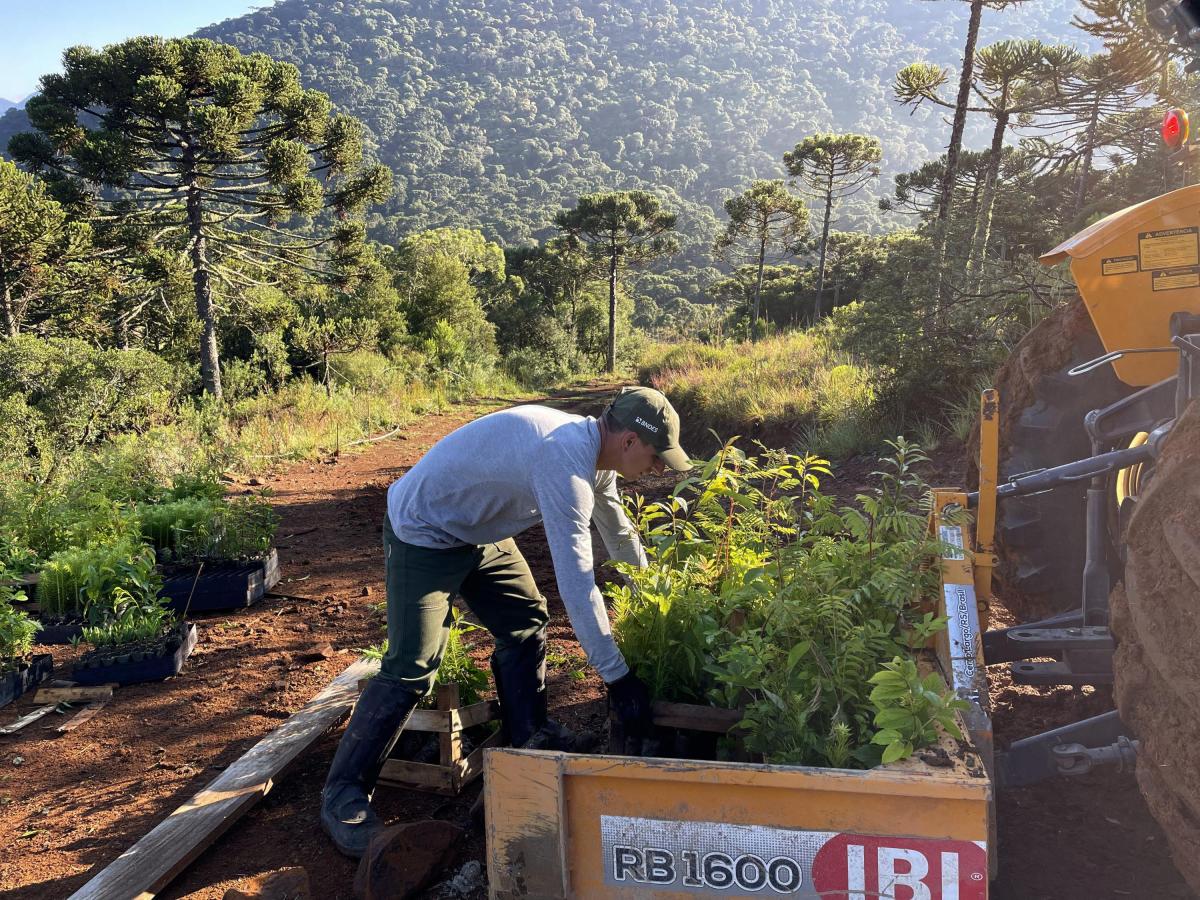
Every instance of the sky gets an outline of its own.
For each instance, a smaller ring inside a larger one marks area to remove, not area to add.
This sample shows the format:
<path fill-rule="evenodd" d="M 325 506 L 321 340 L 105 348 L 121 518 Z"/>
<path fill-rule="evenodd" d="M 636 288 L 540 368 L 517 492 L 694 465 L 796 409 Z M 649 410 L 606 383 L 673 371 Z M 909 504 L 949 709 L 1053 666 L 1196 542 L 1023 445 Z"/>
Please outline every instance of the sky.
<path fill-rule="evenodd" d="M 142 34 L 156 34 L 169 37 L 184 36 L 203 26 L 246 13 L 252 9 L 271 5 L 273 0 L 115 0 L 0 0 L 0 98 L 18 102 L 37 90 L 39 76 L 60 70 L 61 52 L 68 47 L 83 44 L 98 47 Z"/>

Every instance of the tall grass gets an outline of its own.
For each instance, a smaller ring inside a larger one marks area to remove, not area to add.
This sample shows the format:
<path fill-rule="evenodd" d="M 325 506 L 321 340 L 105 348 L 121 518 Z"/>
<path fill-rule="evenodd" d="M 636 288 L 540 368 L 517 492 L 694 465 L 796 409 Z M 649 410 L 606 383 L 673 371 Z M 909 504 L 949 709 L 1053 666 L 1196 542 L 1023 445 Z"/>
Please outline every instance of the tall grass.
<path fill-rule="evenodd" d="M 706 431 L 713 429 L 723 440 L 737 434 L 775 445 L 798 446 L 803 450 L 839 457 L 871 449 L 879 444 L 888 429 L 877 420 L 871 372 L 835 349 L 829 337 L 819 331 L 795 332 L 758 341 L 717 346 L 695 343 L 649 345 L 643 355 L 637 372 L 640 381 L 664 391 L 680 414 L 682 427 L 691 444 L 688 451 L 701 455 L 713 449 L 716 441 Z"/>

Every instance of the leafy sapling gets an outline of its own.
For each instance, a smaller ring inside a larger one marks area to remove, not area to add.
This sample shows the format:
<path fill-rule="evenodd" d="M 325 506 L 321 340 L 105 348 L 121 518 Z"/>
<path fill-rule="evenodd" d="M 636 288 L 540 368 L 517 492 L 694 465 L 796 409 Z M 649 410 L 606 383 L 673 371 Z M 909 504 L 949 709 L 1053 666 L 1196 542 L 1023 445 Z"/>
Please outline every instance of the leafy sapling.
<path fill-rule="evenodd" d="M 969 709 L 969 704 L 950 691 L 936 672 L 922 677 L 915 662 L 911 659 L 897 656 L 869 680 L 875 686 L 870 695 L 870 699 L 876 710 L 873 723 L 880 729 L 872 739 L 872 743 L 883 747 L 882 762 L 887 763 L 906 758 L 918 749 L 936 743 L 940 729 L 959 739 L 963 737 L 956 720 L 956 712 Z"/>

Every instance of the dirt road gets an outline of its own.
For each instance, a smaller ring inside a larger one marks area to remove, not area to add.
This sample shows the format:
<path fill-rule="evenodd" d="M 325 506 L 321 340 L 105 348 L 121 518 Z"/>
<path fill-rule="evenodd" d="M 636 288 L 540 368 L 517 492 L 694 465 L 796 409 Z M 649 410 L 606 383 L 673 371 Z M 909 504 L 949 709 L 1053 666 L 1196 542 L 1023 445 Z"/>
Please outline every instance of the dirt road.
<path fill-rule="evenodd" d="M 365 647 L 382 640 L 380 530 L 387 486 L 411 467 L 437 438 L 489 408 L 476 407 L 426 419 L 399 438 L 336 460 L 300 464 L 264 481 L 282 518 L 278 542 L 285 579 L 276 590 L 288 597 L 272 599 L 243 612 L 199 617 L 200 645 L 182 674 L 164 683 L 122 688 L 103 713 L 70 735 L 58 737 L 38 724 L 0 742 L 0 878 L 6 898 L 62 898 L 76 889 L 321 689 Z M 1162 834 L 1147 814 L 1132 777 L 1109 775 L 1009 792 L 1000 796 L 1000 876 L 991 893 L 1000 900 L 1190 897 L 1169 859 Z M 350 898 L 355 865 L 334 852 L 316 821 L 319 793 L 340 729 L 316 743 L 263 801 L 187 870 L 163 897 L 217 898 L 245 877 L 295 864 L 308 868 L 317 898 Z M 553 715 L 578 729 L 597 729 L 604 724 L 604 692 L 600 680 L 585 668 L 559 600 L 543 535 L 538 527 L 517 538 L 551 604 L 549 693 Z M 1067 690 L 1016 689 L 996 678 L 997 733 L 1008 740 L 1069 720 L 1080 699 Z M 454 800 L 389 788 L 376 792 L 377 809 L 388 823 L 433 818 L 463 820 L 478 790 L 477 784 Z M 551 401 L 575 411 L 594 412 L 607 392 L 601 389 L 564 395 Z M 482 834 L 472 831 L 447 876 L 467 861 L 484 857 Z M 948 451 L 937 456 L 930 479 L 950 483 L 960 452 Z M 847 466 L 838 490 L 851 495 L 871 466 L 862 460 Z M 485 632 L 467 638 L 481 662 L 491 649 Z M 1108 697 L 1095 693 L 1082 699 L 1089 712 L 1107 709 Z M 33 708 L 28 702 L 0 711 L 0 725 Z M 75 651 L 54 649 L 58 669 L 65 672 Z M 326 643 L 335 651 L 328 659 L 312 653 Z"/>

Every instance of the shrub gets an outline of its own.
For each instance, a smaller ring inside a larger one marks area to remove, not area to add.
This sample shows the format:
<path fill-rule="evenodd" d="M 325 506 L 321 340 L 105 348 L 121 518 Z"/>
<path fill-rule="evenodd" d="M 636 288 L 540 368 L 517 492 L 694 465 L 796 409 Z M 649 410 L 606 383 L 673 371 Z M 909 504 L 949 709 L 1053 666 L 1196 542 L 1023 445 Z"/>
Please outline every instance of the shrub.
<path fill-rule="evenodd" d="M 683 480 L 669 500 L 650 504 L 637 500 L 632 514 L 644 536 L 650 564 L 644 569 L 616 563 L 630 584 L 608 586 L 615 613 L 614 633 L 630 665 L 661 699 L 706 700 L 731 708 L 744 706 L 747 746 L 776 763 L 867 767 L 879 763 L 885 748 L 874 741 L 876 708 L 871 699 L 872 677 L 897 657 L 907 657 L 914 626 L 921 642 L 945 621 L 916 618 L 915 603 L 938 588 L 938 571 L 926 564 L 941 547 L 926 536 L 926 487 L 911 468 L 926 457 L 902 438 L 890 443 L 895 454 L 883 460 L 877 489 L 836 510 L 833 499 L 819 492 L 820 479 L 831 472 L 824 460 L 771 450 L 754 459 L 728 444 L 693 477 Z"/>
<path fill-rule="evenodd" d="M 857 434 L 861 443 L 837 447 L 855 453 L 876 445 L 874 429 L 869 427 L 875 420 L 872 371 L 853 364 L 845 355 L 835 351 L 824 331 L 796 332 L 751 343 L 729 344 L 719 347 L 694 342 L 653 346 L 643 354 L 638 379 L 665 392 L 679 413 L 686 439 L 695 446 L 711 442 L 707 429 L 726 435 L 733 434 L 779 445 L 794 445 L 800 435 L 841 428 L 844 435 Z"/>
<path fill-rule="evenodd" d="M 17 396 L 41 415 L 59 453 L 70 452 L 78 448 L 95 445 L 121 431 L 145 429 L 151 422 L 169 419 L 171 405 L 176 393 L 174 370 L 164 359 L 146 350 L 99 350 L 82 341 L 67 338 L 43 339 L 27 334 L 0 340 L 0 396 Z"/>
<path fill-rule="evenodd" d="M 0 587 L 0 672 L 13 668 L 14 664 L 29 658 L 36 633 L 41 625 L 32 619 L 27 614 L 13 606 L 14 601 L 19 602 L 25 599 L 24 594 L 5 587 Z"/>

